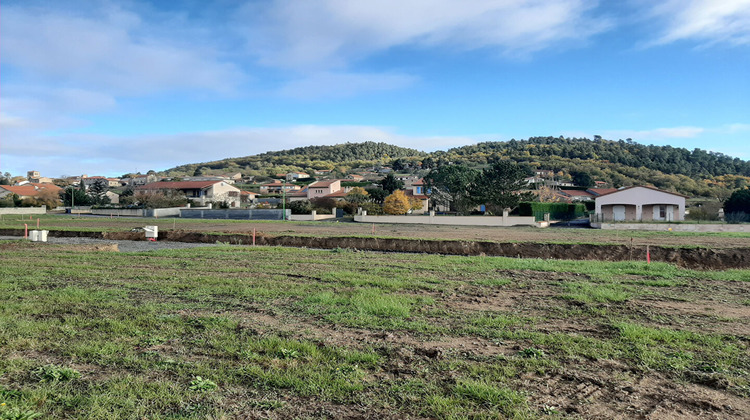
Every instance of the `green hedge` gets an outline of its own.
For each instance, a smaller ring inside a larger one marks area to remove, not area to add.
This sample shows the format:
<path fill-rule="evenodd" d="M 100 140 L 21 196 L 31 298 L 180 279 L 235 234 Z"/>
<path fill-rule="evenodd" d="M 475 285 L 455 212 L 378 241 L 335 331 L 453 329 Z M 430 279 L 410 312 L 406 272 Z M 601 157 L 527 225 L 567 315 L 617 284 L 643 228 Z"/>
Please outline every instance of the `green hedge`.
<path fill-rule="evenodd" d="M 544 213 L 550 213 L 550 220 L 570 220 L 585 216 L 586 212 L 586 206 L 582 203 L 568 204 L 570 203 L 552 203 L 530 202 L 523 202 L 519 204 L 518 213 L 522 216 L 534 216 L 537 221 L 544 220 Z"/>

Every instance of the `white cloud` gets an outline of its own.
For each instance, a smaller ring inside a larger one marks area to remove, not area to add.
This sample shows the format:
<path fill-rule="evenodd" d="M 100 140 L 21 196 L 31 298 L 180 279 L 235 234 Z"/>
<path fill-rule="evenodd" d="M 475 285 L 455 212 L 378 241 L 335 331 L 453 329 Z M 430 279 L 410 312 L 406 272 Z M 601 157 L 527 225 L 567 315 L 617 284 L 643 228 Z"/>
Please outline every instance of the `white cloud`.
<path fill-rule="evenodd" d="M 657 45 L 670 43 L 681 40 L 693 40 L 705 44 L 726 43 L 732 45 L 750 45 L 750 0 L 670 0 L 665 2 L 659 2 L 652 8 L 652 15 L 664 21 L 665 29 L 660 37 L 653 42 Z"/>
<path fill-rule="evenodd" d="M 260 56 L 261 62 L 267 65 L 299 69 L 328 69 L 345 67 L 354 60 L 397 46 L 446 47 L 467 50 L 488 47 L 507 54 L 525 54 L 558 45 L 562 42 L 583 40 L 610 27 L 609 19 L 589 17 L 590 12 L 598 5 L 596 1 L 572 0 L 384 0 L 377 1 L 317 0 L 279 1 L 261 4 L 250 3 L 240 15 L 238 26 L 246 35 L 252 51 Z"/>
<path fill-rule="evenodd" d="M 3 59 L 5 64 L 22 70 L 25 78 L 61 85 L 94 87 L 119 95 L 137 95 L 181 88 L 191 88 L 217 92 L 231 92 L 244 77 L 237 65 L 220 61 L 214 49 L 195 40 L 190 46 L 182 44 L 175 38 L 168 38 L 158 35 L 159 29 L 145 22 L 136 14 L 105 3 L 85 13 L 58 9 L 6 6 L 0 16 L 3 35 Z"/>

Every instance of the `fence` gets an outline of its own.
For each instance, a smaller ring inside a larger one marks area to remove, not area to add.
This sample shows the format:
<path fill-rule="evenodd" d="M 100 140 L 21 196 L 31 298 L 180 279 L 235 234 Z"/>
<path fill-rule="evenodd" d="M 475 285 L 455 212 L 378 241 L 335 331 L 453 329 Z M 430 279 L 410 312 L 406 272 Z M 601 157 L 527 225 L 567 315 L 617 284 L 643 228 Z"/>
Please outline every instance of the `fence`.
<path fill-rule="evenodd" d="M 185 218 L 212 219 L 252 220 L 281 220 L 285 219 L 282 217 L 284 210 L 278 209 L 228 209 L 224 210 L 220 209 L 210 210 L 196 209 L 192 209 L 183 208 L 180 212 L 180 217 Z M 291 210 L 285 210 L 286 214 L 287 221 L 291 215 Z"/>
<path fill-rule="evenodd" d="M 435 216 L 434 211 L 427 215 L 405 215 L 371 216 L 364 212 L 354 217 L 355 222 L 373 223 L 416 224 L 452 225 L 473 226 L 492 226 L 499 227 L 522 226 L 545 227 L 549 226 L 547 221 L 537 222 L 533 216 L 508 216 L 508 212 L 504 212 L 503 216 Z"/>

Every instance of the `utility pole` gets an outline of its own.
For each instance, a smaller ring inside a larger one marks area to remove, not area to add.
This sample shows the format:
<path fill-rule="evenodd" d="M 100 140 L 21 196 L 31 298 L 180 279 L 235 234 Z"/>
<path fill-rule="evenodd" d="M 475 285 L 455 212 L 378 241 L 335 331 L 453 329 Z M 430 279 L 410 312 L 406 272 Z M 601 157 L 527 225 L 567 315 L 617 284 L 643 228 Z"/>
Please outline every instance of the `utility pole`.
<path fill-rule="evenodd" d="M 287 181 L 284 181 L 282 187 L 282 221 L 286 221 L 285 206 L 285 196 L 286 188 L 285 190 L 286 182 Z"/>

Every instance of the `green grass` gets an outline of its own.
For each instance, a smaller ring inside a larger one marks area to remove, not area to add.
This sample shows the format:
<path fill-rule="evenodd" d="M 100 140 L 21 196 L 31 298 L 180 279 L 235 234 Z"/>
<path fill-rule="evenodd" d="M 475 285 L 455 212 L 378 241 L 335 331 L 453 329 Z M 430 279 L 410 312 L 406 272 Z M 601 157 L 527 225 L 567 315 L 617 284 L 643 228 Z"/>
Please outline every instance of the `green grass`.
<path fill-rule="evenodd" d="M 368 413 L 437 418 L 537 418 L 549 411 L 523 378 L 542 378 L 586 369 L 589 361 L 616 360 L 632 372 L 656 372 L 670 380 L 702 383 L 700 374 L 719 378 L 727 395 L 747 395 L 749 370 L 747 336 L 699 331 L 701 318 L 643 311 L 639 298 L 716 302 L 720 297 L 741 308 L 748 304 L 737 288 L 746 288 L 747 270 L 703 273 L 661 264 L 534 260 L 231 246 L 135 253 L 81 251 L 56 245 L 1 241 L 0 290 L 0 404 L 0 418 L 39 414 L 45 418 L 234 418 L 270 410 L 283 419 L 300 407 L 366 407 Z M 704 326 L 733 325 L 733 321 L 706 317 Z M 437 353 L 430 353 L 432 341 L 448 343 Z M 325 418 L 308 410 L 303 416 Z"/>

